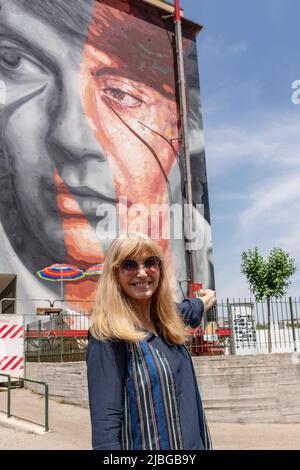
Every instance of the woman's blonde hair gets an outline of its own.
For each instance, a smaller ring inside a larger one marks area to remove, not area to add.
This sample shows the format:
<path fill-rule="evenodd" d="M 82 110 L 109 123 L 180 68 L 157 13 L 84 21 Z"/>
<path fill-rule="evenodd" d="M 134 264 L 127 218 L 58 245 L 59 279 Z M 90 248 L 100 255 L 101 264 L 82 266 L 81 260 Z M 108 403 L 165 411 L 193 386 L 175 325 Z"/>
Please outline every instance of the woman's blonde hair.
<path fill-rule="evenodd" d="M 90 322 L 91 334 L 97 339 L 103 341 L 111 339 L 125 340 L 131 342 L 143 340 L 146 335 L 140 319 L 130 304 L 126 295 L 121 288 L 118 279 L 118 267 L 123 260 L 140 255 L 160 257 L 161 262 L 159 284 L 151 300 L 151 312 L 161 336 L 166 341 L 172 344 L 183 344 L 186 340 L 185 325 L 176 308 L 166 274 L 166 270 L 162 252 L 159 246 L 147 236 L 135 233 L 126 236 L 122 235 L 113 241 L 106 254 L 103 273 L 100 279 L 97 291 L 95 303 Z"/>

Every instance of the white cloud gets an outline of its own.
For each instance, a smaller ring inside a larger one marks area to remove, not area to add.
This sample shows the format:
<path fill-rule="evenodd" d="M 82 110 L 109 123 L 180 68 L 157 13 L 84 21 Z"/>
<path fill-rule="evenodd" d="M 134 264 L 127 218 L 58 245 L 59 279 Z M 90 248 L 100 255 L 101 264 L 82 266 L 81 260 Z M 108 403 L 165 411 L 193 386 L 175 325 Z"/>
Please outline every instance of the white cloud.
<path fill-rule="evenodd" d="M 234 43 L 230 42 L 226 35 L 220 33 L 213 35 L 204 35 L 203 39 L 200 43 L 200 45 L 203 49 L 207 55 L 212 56 L 226 60 L 229 56 L 238 56 L 244 54 L 248 52 L 250 48 L 250 44 L 246 42 L 242 41 L 238 43 Z"/>
<path fill-rule="evenodd" d="M 237 44 L 234 44 L 228 45 L 226 52 L 230 55 L 240 55 L 245 53 L 248 52 L 249 48 L 250 48 L 249 44 L 245 43 L 241 43 Z"/>
<path fill-rule="evenodd" d="M 219 201 L 226 202 L 247 201 L 249 196 L 247 194 L 243 194 L 238 192 L 232 192 L 228 191 L 225 193 L 218 193 L 214 195 L 214 200 Z"/>
<path fill-rule="evenodd" d="M 278 122 L 271 122 L 256 134 L 253 133 L 249 145 L 253 154 L 248 154 L 248 158 L 251 158 L 258 175 L 257 182 L 247 187 L 248 203 L 239 214 L 238 218 L 240 235 L 247 234 L 247 238 L 253 237 L 257 239 L 259 234 L 268 233 L 270 238 L 263 241 L 265 245 L 268 241 L 300 255 L 300 221 L 299 217 L 300 209 L 300 145 L 299 122 L 293 118 L 289 121 L 284 119 L 281 127 Z M 259 148 L 260 152 L 256 154 Z"/>
<path fill-rule="evenodd" d="M 254 188 L 250 191 L 249 198 L 252 202 L 250 206 L 240 214 L 239 220 L 241 225 L 244 230 L 248 230 L 252 226 L 258 223 L 271 224 L 271 225 L 284 224 L 286 228 L 291 228 L 287 226 L 288 222 L 293 223 L 300 210 L 300 167 L 299 172 L 293 173 L 288 172 L 287 174 L 275 177 L 272 181 L 265 184 L 263 188 Z M 294 214 L 297 207 L 298 211 Z"/>
<path fill-rule="evenodd" d="M 259 119 L 254 123 L 242 126 L 234 125 L 220 125 L 213 128 L 207 126 L 205 134 L 206 150 L 210 175 L 213 178 L 232 171 L 232 167 L 241 166 L 246 163 L 250 163 L 256 167 L 262 167 L 266 166 L 269 171 L 274 171 L 276 168 L 281 171 L 290 168 L 299 167 L 300 151 L 300 147 L 299 116 L 295 117 L 289 116 L 281 116 L 279 112 L 271 117 Z"/>
<path fill-rule="evenodd" d="M 219 300 L 223 299 L 224 302 L 227 298 L 231 299 L 241 297 L 249 297 L 251 295 L 244 277 L 239 271 L 239 262 L 235 267 L 232 262 L 231 266 L 227 266 L 219 269 L 218 264 L 215 264 L 216 290 L 217 296 Z"/>
<path fill-rule="evenodd" d="M 282 18 L 283 14 L 285 14 L 288 8 L 286 0 L 262 0 L 262 4 L 265 9 L 267 10 L 267 14 L 277 21 L 278 18 Z"/>
<path fill-rule="evenodd" d="M 218 234 L 215 240 L 215 253 L 219 253 L 219 259 L 215 259 L 217 290 L 222 297 L 250 296 L 246 281 L 240 271 L 240 254 L 245 249 L 257 246 L 265 257 L 273 247 L 278 246 L 286 250 L 296 261 L 300 272 L 300 145 L 299 119 L 295 116 L 283 116 L 278 112 L 268 118 L 264 116 L 254 124 L 245 127 L 224 125 L 206 133 L 206 146 L 209 176 L 217 193 L 210 197 L 217 203 L 224 202 L 215 215 L 212 207 L 212 222 L 217 224 L 213 229 L 213 233 L 218 228 L 221 232 L 225 228 L 231 235 L 229 239 Z M 293 277 L 290 293 L 299 295 L 300 274 Z M 239 179 L 237 187 L 245 188 L 239 193 L 235 187 L 235 179 L 232 180 L 232 186 L 227 190 L 232 171 Z M 222 176 L 226 176 L 227 187 L 222 186 Z M 249 176 L 249 165 L 251 169 L 251 180 Z M 257 173 L 257 179 L 252 178 Z"/>

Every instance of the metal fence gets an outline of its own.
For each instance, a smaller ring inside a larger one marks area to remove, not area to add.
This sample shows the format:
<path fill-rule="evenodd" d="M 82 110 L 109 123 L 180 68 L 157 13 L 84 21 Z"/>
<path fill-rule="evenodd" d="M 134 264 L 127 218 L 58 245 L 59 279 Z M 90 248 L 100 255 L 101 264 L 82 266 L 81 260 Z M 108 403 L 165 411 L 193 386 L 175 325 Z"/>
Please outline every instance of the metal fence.
<path fill-rule="evenodd" d="M 224 355 L 229 354 L 238 355 L 289 352 L 295 352 L 300 350 L 300 298 L 288 298 L 272 299 L 269 303 L 265 301 L 257 302 L 252 299 L 229 299 L 221 300 L 211 312 L 204 316 L 201 326 L 195 331 L 198 336 L 191 348 L 192 354 Z"/>
<path fill-rule="evenodd" d="M 222 300 L 210 311 L 204 315 L 200 326 L 195 329 L 187 328 L 188 336 L 187 347 L 192 355 L 229 355 L 262 354 L 274 352 L 289 352 L 300 351 L 300 299 L 283 298 L 269 302 L 256 302 L 252 299 L 230 299 Z M 25 344 L 25 357 L 27 362 L 57 362 L 84 361 L 86 356 L 89 322 L 87 315 L 80 313 L 67 314 L 62 312 L 45 315 L 24 316 Z"/>
<path fill-rule="evenodd" d="M 86 357 L 86 352 L 88 340 L 88 335 L 89 321 L 88 316 L 80 313 L 76 314 L 65 314 L 67 313 L 54 314 L 34 316 L 28 315 L 24 316 L 25 358 L 26 362 L 59 362 L 84 361 Z"/>
<path fill-rule="evenodd" d="M 44 410 L 44 426 L 45 432 L 49 432 L 49 397 L 48 384 L 45 382 L 27 378 L 25 377 L 19 378 L 21 377 L 14 377 L 9 374 L 0 373 L 0 378 L 3 377 L 6 379 L 7 385 L 7 408 L 6 412 L 7 418 L 11 418 L 13 416 L 27 421 L 29 420 L 19 416 L 13 415 L 11 410 L 12 406 L 12 381 L 17 380 L 21 382 L 21 388 L 24 388 L 24 382 L 28 382 L 44 386 L 45 407 Z M 39 425 L 39 423 L 34 423 Z"/>

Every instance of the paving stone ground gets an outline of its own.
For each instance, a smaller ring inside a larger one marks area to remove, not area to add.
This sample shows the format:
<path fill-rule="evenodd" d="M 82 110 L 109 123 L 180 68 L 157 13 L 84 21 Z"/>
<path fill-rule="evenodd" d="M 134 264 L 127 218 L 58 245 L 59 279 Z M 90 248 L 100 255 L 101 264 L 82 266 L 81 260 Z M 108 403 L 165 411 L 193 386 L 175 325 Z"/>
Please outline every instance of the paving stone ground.
<path fill-rule="evenodd" d="M 0 426 L 0 450 L 91 450 L 90 420 L 89 410 L 79 407 L 58 402 L 54 400 L 49 400 L 49 424 L 52 431 L 42 436 Z M 300 450 L 300 424 L 257 424 L 209 423 L 215 450 L 257 450 L 261 449 L 274 450 L 279 449 L 288 450 Z M 44 414 L 44 397 L 23 389 L 15 389 L 12 395 L 12 411 L 15 416 L 28 419 L 39 424 L 43 424 Z M 0 389 L 0 410 L 5 411 L 7 392 Z"/>

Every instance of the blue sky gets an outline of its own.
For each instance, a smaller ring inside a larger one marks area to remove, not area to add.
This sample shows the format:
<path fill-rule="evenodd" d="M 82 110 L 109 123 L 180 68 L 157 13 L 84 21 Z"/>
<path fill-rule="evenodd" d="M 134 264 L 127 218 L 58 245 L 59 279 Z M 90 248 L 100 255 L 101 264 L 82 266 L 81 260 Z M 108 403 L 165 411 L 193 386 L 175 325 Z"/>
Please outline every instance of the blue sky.
<path fill-rule="evenodd" d="M 186 17 L 205 26 L 198 38 L 198 47 L 203 117 L 213 237 L 217 297 L 242 297 L 250 295 L 246 281 L 240 272 L 241 254 L 243 250 L 257 246 L 265 257 L 273 247 L 278 246 L 286 250 L 297 261 L 298 271 L 294 276 L 288 294 L 300 298 L 300 106 L 292 103 L 292 82 L 300 79 L 300 0 L 181 0 Z"/>

